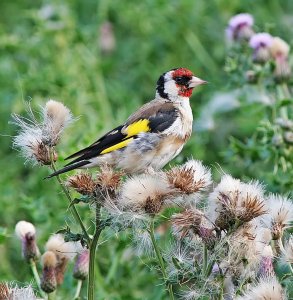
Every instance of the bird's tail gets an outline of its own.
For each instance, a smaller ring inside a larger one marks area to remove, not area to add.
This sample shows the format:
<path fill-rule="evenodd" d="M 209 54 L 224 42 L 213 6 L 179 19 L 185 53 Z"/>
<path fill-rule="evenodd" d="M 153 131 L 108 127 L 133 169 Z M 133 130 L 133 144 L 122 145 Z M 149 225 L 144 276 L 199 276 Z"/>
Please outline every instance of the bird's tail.
<path fill-rule="evenodd" d="M 81 161 L 68 165 L 61 169 L 55 172 L 44 178 L 44 179 L 48 179 L 58 175 L 75 169 L 86 165 L 90 163 L 90 162 L 86 160 L 82 160 L 84 161 Z"/>

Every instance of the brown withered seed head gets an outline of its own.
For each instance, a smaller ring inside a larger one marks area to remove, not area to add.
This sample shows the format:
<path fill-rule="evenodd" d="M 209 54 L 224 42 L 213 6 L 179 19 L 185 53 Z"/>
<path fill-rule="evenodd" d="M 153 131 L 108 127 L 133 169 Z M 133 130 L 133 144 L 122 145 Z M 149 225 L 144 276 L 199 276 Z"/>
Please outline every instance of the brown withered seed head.
<path fill-rule="evenodd" d="M 235 191 L 227 194 L 220 192 L 218 198 L 219 203 L 222 205 L 220 214 L 219 215 L 215 222 L 217 226 L 221 229 L 228 229 L 232 225 L 238 220 L 242 223 L 248 222 L 257 217 L 267 213 L 264 202 L 256 196 L 252 197 L 247 194 L 244 198 L 239 191 Z"/>
<path fill-rule="evenodd" d="M 186 236 L 188 234 L 189 230 L 198 230 L 202 220 L 202 212 L 196 209 L 187 209 L 181 213 L 176 214 L 172 216 L 172 223 L 176 230 L 180 233 L 180 237 L 182 238 Z"/>
<path fill-rule="evenodd" d="M 180 191 L 180 192 L 188 195 L 205 190 L 211 183 L 211 175 L 210 170 L 203 165 L 200 161 L 194 160 L 190 160 L 182 165 L 177 167 L 173 167 L 173 168 L 166 172 L 167 179 L 172 186 Z"/>
<path fill-rule="evenodd" d="M 121 171 L 115 171 L 114 169 L 107 165 L 102 165 L 101 168 L 100 172 L 98 173 L 95 181 L 97 186 L 101 188 L 102 191 L 106 191 L 113 192 L 118 189 L 119 186 L 121 182 L 122 176 L 126 174 Z"/>
<path fill-rule="evenodd" d="M 67 180 L 66 185 L 74 189 L 79 193 L 83 195 L 90 195 L 94 194 L 97 185 L 95 181 L 93 179 L 90 173 L 81 173 L 73 176 L 70 176 Z"/>
<path fill-rule="evenodd" d="M 39 141 L 39 142 L 31 144 L 28 146 L 32 149 L 33 155 L 34 155 L 36 160 L 41 164 L 46 165 L 50 165 L 51 163 L 50 151 L 48 146 L 46 145 L 41 141 Z M 58 157 L 57 153 L 54 150 L 53 157 L 54 162 L 56 162 Z"/>
<path fill-rule="evenodd" d="M 152 214 L 156 214 L 159 213 L 162 208 L 164 201 L 165 196 L 161 195 L 158 194 L 153 197 L 148 197 L 145 204 L 144 208 L 145 212 L 152 215 Z"/>
<path fill-rule="evenodd" d="M 1 282 L 0 285 L 0 300 L 4 300 L 9 299 L 7 300 L 11 299 L 10 297 L 11 295 L 9 287 L 7 283 L 3 282 Z"/>
<path fill-rule="evenodd" d="M 198 182 L 194 182 L 193 174 L 187 170 L 178 168 L 179 169 L 173 168 L 166 173 L 169 181 L 174 187 L 178 189 L 182 192 L 186 194 L 191 194 L 200 191 L 204 184 L 204 182 L 201 178 Z"/>

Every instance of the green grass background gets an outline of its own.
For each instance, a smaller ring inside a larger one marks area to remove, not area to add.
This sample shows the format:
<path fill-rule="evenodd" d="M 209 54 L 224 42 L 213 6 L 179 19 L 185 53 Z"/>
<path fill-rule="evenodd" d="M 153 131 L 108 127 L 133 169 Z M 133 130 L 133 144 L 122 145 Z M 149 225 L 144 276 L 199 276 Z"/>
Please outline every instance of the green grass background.
<path fill-rule="evenodd" d="M 199 117 L 201 110 L 215 92 L 232 89 L 226 84 L 229 79 L 223 70 L 226 54 L 224 32 L 229 17 L 240 12 L 249 12 L 255 16 L 257 31 L 268 30 L 292 43 L 293 0 L 255 0 L 238 1 L 216 0 L 193 0 L 177 1 L 149 0 L 141 1 L 103 0 L 99 1 L 87 0 L 53 1 L 25 0 L 2 0 L 0 4 L 1 17 L 0 22 L 0 122 L 1 126 L 0 215 L 1 236 L 0 255 L 0 280 L 14 281 L 21 284 L 32 280 L 28 268 L 21 259 L 19 242 L 14 238 L 14 224 L 23 218 L 37 225 L 39 245 L 42 251 L 44 243 L 50 234 L 72 220 L 67 210 L 67 203 L 54 179 L 45 182 L 42 178 L 48 174 L 48 169 L 25 165 L 23 160 L 11 147 L 11 136 L 16 133 L 16 128 L 8 123 L 11 113 L 24 113 L 26 101 L 30 101 L 35 111 L 50 98 L 64 102 L 79 118 L 66 132 L 59 146 L 59 166 L 62 166 L 62 158 L 93 141 L 108 130 L 126 119 L 128 115 L 141 105 L 154 97 L 155 83 L 161 73 L 172 68 L 180 66 L 190 68 L 198 76 L 211 83 L 199 89 L 193 97 L 191 102 L 195 118 Z M 163 299 L 164 292 L 151 260 L 142 262 L 127 245 L 131 242 L 128 234 L 117 236 L 108 232 L 103 238 L 106 242 L 101 245 L 98 256 L 98 290 L 101 299 Z M 222 116 L 215 131 L 206 132 L 195 132 L 182 153 L 175 161 L 180 162 L 192 156 L 212 167 L 216 177 L 219 176 L 216 165 L 220 165 L 225 171 L 237 176 L 246 176 L 246 170 L 239 165 L 224 160 L 222 154 L 228 147 L 230 134 L 242 139 L 252 133 L 263 112 L 263 110 L 240 112 L 236 116 L 232 113 Z M 101 24 L 108 20 L 112 21 L 116 42 L 116 50 L 110 55 L 103 55 L 99 49 L 99 29 Z M 73 295 L 71 276 L 68 272 L 61 294 L 65 300 Z M 53 10 L 53 15 L 48 19 L 41 18 L 40 10 L 46 6 Z M 80 211 L 90 227 L 91 213 L 84 206 Z"/>

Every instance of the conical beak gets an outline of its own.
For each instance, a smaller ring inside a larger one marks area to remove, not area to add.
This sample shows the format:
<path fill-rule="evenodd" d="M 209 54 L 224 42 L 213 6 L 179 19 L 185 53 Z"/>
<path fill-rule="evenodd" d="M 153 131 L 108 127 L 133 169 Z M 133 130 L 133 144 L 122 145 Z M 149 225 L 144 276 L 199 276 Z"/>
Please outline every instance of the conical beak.
<path fill-rule="evenodd" d="M 205 84 L 209 83 L 208 82 L 197 77 L 193 76 L 191 80 L 190 80 L 188 84 L 189 84 L 189 88 L 193 88 L 200 85 Z"/>

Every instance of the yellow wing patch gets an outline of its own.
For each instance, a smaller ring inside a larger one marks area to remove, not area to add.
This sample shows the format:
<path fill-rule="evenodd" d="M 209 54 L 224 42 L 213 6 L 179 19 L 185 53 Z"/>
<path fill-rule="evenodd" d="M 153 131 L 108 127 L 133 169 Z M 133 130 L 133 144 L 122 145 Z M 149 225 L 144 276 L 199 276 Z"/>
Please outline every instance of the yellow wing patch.
<path fill-rule="evenodd" d="M 126 140 L 116 144 L 117 145 L 114 145 L 103 150 L 100 154 L 104 154 L 120 149 L 124 147 L 130 142 L 134 139 L 132 138 L 130 138 Z"/>
<path fill-rule="evenodd" d="M 143 120 L 139 120 L 129 125 L 123 130 L 124 134 L 126 134 L 125 138 L 120 142 L 114 145 L 103 150 L 100 154 L 105 154 L 122 148 L 127 146 L 129 142 L 130 142 L 135 138 L 131 137 L 134 136 L 142 132 L 146 132 L 150 131 L 149 122 L 149 120 L 145 119 L 141 119 Z"/>
<path fill-rule="evenodd" d="M 143 120 L 138 120 L 138 121 L 131 124 L 127 126 L 124 130 L 125 134 L 127 134 L 127 136 L 126 138 L 136 135 L 142 132 L 146 132 L 150 131 L 149 123 L 150 121 L 146 119 L 141 119 Z"/>

